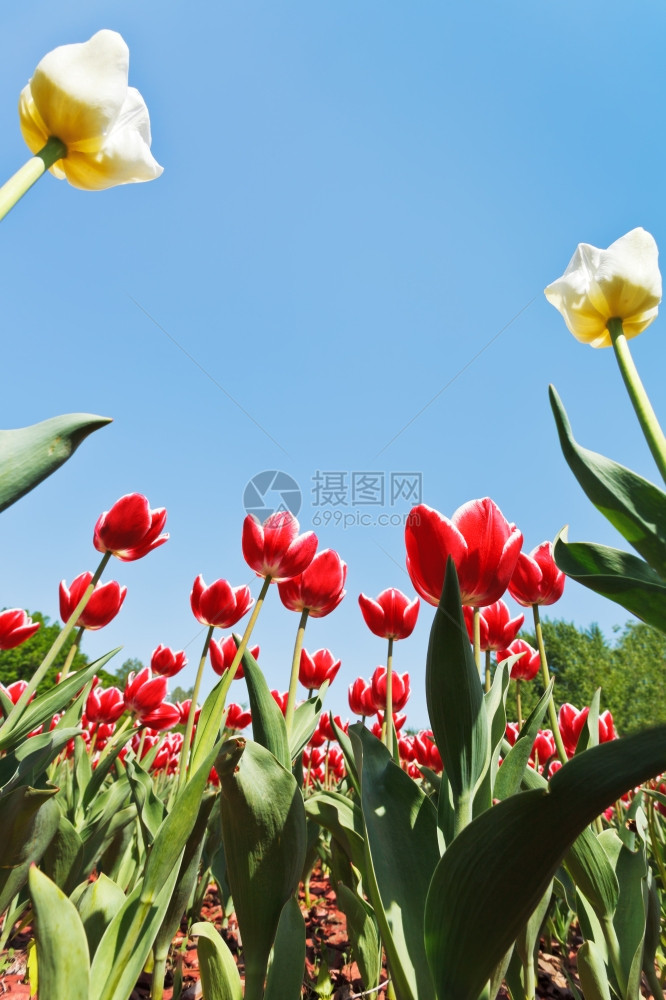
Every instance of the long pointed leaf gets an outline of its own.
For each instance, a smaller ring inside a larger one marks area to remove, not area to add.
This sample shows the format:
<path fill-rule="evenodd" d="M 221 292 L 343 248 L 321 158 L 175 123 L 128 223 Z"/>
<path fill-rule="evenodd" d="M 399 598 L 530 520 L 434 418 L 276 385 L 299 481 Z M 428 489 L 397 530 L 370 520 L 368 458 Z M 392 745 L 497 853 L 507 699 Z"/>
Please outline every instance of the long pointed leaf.
<path fill-rule="evenodd" d="M 82 413 L 73 413 L 58 416 L 24 428 L 0 431 L 0 511 L 5 509 L 22 497 L 55 471 L 70 457 L 82 441 L 92 432 L 111 422 L 111 418 Z"/>
<path fill-rule="evenodd" d="M 541 897 L 569 846 L 596 815 L 629 789 L 666 769 L 666 725 L 594 748 L 566 763 L 551 779 L 547 789 L 524 792 L 503 801 L 474 820 L 451 844 L 437 867 L 428 895 L 425 920 L 427 953 L 439 1000 L 476 1000 L 498 962 L 502 959 Z M 484 949 L 478 950 L 477 935 L 479 927 L 484 926 Z"/>
<path fill-rule="evenodd" d="M 30 872 L 29 885 L 35 919 L 39 986 L 39 996 L 47 1000 L 66 996 L 70 1000 L 89 1000 L 89 965 L 88 945 L 83 926 L 76 908 L 60 889 L 34 865 Z"/>

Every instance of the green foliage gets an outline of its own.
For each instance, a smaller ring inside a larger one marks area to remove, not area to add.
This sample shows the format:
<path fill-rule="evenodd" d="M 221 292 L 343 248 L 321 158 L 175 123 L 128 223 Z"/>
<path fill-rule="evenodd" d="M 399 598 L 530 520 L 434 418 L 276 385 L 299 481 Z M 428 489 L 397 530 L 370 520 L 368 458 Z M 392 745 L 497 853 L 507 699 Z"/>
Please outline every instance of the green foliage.
<path fill-rule="evenodd" d="M 28 612 L 32 619 L 42 623 L 40 629 L 26 642 L 16 648 L 0 652 L 0 683 L 6 686 L 17 680 L 29 680 L 37 670 L 47 653 L 61 632 L 61 625 L 57 622 L 51 622 L 47 616 L 37 611 Z M 76 630 L 67 641 L 40 687 L 40 691 L 49 689 L 55 685 L 57 673 L 61 671 L 76 634 Z M 70 670 L 77 670 L 87 665 L 90 659 L 80 650 L 75 656 Z M 100 676 L 104 684 L 111 683 L 111 676 L 103 671 Z"/>

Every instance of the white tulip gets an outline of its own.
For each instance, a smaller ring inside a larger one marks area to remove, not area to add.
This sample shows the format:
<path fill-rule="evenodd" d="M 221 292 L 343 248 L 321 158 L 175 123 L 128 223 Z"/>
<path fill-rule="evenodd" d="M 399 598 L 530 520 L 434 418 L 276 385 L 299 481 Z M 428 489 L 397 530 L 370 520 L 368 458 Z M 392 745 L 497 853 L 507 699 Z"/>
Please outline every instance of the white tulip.
<path fill-rule="evenodd" d="M 625 337 L 630 338 L 642 332 L 656 317 L 662 294 L 661 276 L 658 265 L 658 249 L 653 236 L 641 228 L 636 228 L 603 250 L 587 244 L 579 245 L 564 274 L 545 289 L 546 298 L 562 313 L 568 328 L 577 339 L 594 347 L 611 346 L 611 338 L 607 328 L 609 319 L 620 319 Z"/>
<path fill-rule="evenodd" d="M 105 29 L 98 32 L 87 42 L 61 46 L 48 53 L 39 63 L 31 80 L 21 93 L 19 103 L 20 126 L 25 140 L 32 153 L 38 153 L 53 136 L 67 146 L 67 155 L 49 168 L 58 177 L 67 179 L 73 186 L 87 190 L 98 190 L 126 183 L 151 180 L 159 176 L 163 170 L 150 153 L 151 136 L 148 110 L 139 92 L 128 86 L 129 51 L 120 33 Z"/>

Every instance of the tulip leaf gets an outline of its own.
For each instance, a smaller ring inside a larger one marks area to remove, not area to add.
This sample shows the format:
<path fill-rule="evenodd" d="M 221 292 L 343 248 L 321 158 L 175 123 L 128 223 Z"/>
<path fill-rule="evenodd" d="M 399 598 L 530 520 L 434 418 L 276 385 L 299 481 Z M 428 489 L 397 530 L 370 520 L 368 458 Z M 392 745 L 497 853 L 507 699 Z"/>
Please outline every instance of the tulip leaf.
<path fill-rule="evenodd" d="M 83 891 L 73 898 L 85 931 L 90 957 L 94 956 L 98 945 L 108 925 L 116 914 L 125 904 L 126 898 L 121 888 L 103 873 L 100 873 L 97 879 L 91 883 L 83 883 Z"/>
<path fill-rule="evenodd" d="M 0 511 L 10 506 L 59 468 L 73 453 L 82 441 L 92 432 L 111 422 L 111 418 L 82 413 L 75 413 L 58 416 L 24 428 L 0 431 Z"/>
<path fill-rule="evenodd" d="M 434 1000 L 435 993 L 425 954 L 423 935 L 423 914 L 430 881 L 440 856 L 436 808 L 417 784 L 392 759 L 387 749 L 366 727 L 358 723 L 350 728 L 350 737 L 354 746 L 361 783 L 362 809 L 366 832 L 366 888 L 379 924 L 397 1000 Z"/>
<path fill-rule="evenodd" d="M 58 828 L 61 812 L 54 798 L 57 792 L 56 788 L 38 789 L 23 785 L 16 788 L 2 800 L 2 840 L 0 844 L 0 914 L 4 911 L 11 900 L 26 883 L 31 864 L 39 862 Z"/>
<path fill-rule="evenodd" d="M 273 697 L 259 665 L 247 648 L 242 659 L 244 674 L 250 703 L 253 737 L 255 741 L 270 751 L 285 768 L 291 769 L 291 759 L 285 721 L 280 708 Z M 233 635 L 238 646 L 240 638 Z"/>
<path fill-rule="evenodd" d="M 35 698 L 17 715 L 6 720 L 0 728 L 0 751 L 13 749 L 21 744 L 30 732 L 52 719 L 53 715 L 62 710 L 79 692 L 82 687 L 119 651 L 119 647 L 101 657 Z"/>
<path fill-rule="evenodd" d="M 598 946 L 591 939 L 583 943 L 577 953 L 577 970 L 586 1000 L 611 1000 L 611 996 L 604 958 Z"/>
<path fill-rule="evenodd" d="M 323 706 L 323 699 L 330 683 L 326 680 L 317 694 L 298 705 L 294 712 L 292 731 L 289 740 L 289 752 L 291 761 L 295 760 L 302 752 L 315 731 Z"/>
<path fill-rule="evenodd" d="M 125 762 L 125 768 L 133 800 L 135 804 L 146 851 L 148 852 L 165 818 L 166 810 L 162 801 L 156 796 L 152 779 L 139 765 L 136 761 L 127 758 Z"/>
<path fill-rule="evenodd" d="M 453 561 L 449 556 L 440 602 L 432 624 L 426 662 L 426 696 L 429 716 L 436 744 L 442 756 L 453 795 L 457 832 L 471 819 L 474 794 L 490 764 L 490 728 L 482 688 L 464 620 L 456 570 Z"/>
<path fill-rule="evenodd" d="M 620 605 L 646 623 L 666 633 L 666 580 L 661 577 L 644 561 L 628 553 L 612 548 L 587 542 L 568 543 L 566 529 L 562 530 L 554 543 L 553 554 L 558 567 L 573 579 Z"/>
<path fill-rule="evenodd" d="M 476 1000 L 492 974 L 536 906 L 570 846 L 594 818 L 624 792 L 666 769 L 666 726 L 659 727 L 595 747 L 569 761 L 553 775 L 546 788 L 522 792 L 503 801 L 476 818 L 449 846 L 433 876 L 425 911 L 426 949 L 439 1000 Z M 478 927 L 484 926 L 484 949 L 478 951 Z"/>
<path fill-rule="evenodd" d="M 213 925 L 205 920 L 192 925 L 191 936 L 198 936 L 197 950 L 202 982 L 203 996 L 208 1000 L 243 1000 L 242 986 L 237 966 L 226 943 Z"/>
<path fill-rule="evenodd" d="M 365 869 L 364 836 L 363 814 L 357 803 L 336 791 L 322 791 L 309 796 L 305 801 L 306 814 L 331 833 L 332 837 L 337 841 L 351 863 L 363 873 Z"/>
<path fill-rule="evenodd" d="M 244 948 L 246 975 L 245 1000 L 261 1000 L 269 957 L 284 905 L 297 888 L 303 868 L 306 849 L 306 819 L 303 798 L 294 776 L 264 746 L 237 736 L 223 744 L 216 762 L 222 790 L 221 799 L 222 825 L 228 877 Z"/>
<path fill-rule="evenodd" d="M 576 851 L 569 851 L 564 859 L 565 867 L 573 879 L 577 888 L 591 904 L 599 917 L 611 917 L 617 907 L 619 895 L 618 881 L 607 855 L 594 832 L 588 826 L 576 840 Z"/>
<path fill-rule="evenodd" d="M 37 735 L 19 745 L 15 751 L 0 760 L 0 799 L 19 783 L 35 786 L 43 773 L 51 762 L 69 741 L 80 733 L 81 729 L 63 729 Z"/>
<path fill-rule="evenodd" d="M 624 992 L 626 998 L 638 996 L 647 915 L 646 911 L 647 895 L 644 891 L 647 874 L 647 862 L 644 844 L 634 851 L 623 844 L 615 830 L 609 829 L 599 834 L 599 841 L 607 855 L 616 875 L 619 886 L 619 904 L 613 916 L 613 923 L 619 946 L 619 957 L 626 986 Z"/>
<path fill-rule="evenodd" d="M 33 864 L 30 871 L 29 886 L 35 920 L 35 929 L 39 982 L 39 995 L 44 998 L 66 997 L 70 1000 L 89 1000 L 90 965 L 87 940 L 81 920 L 75 906 L 59 888 Z"/>
<path fill-rule="evenodd" d="M 382 961 L 382 950 L 376 918 L 371 906 L 360 896 L 340 881 L 336 888 L 336 896 L 338 905 L 346 917 L 346 924 L 354 959 L 358 965 L 365 990 L 373 990 L 379 983 Z"/>
<path fill-rule="evenodd" d="M 554 685 L 554 679 L 552 679 L 530 715 L 524 723 L 516 742 L 503 759 L 496 775 L 493 794 L 495 798 L 504 799 L 518 792 L 522 783 L 535 740 L 547 709 Z"/>
<path fill-rule="evenodd" d="M 306 946 L 306 933 L 305 922 L 296 896 L 291 896 L 284 904 L 278 925 L 273 955 L 267 979 L 264 1000 L 301 1000 L 305 968 Z"/>
<path fill-rule="evenodd" d="M 43 856 L 41 867 L 47 876 L 68 896 L 80 880 L 84 850 L 82 840 L 75 828 L 65 816 L 61 815 L 57 831 L 48 846 Z"/>
<path fill-rule="evenodd" d="M 557 426 L 561 447 L 566 461 L 589 499 L 660 576 L 666 577 L 666 493 L 629 469 L 597 453 L 582 447 L 574 440 L 569 420 L 556 390 L 550 385 L 549 392 L 551 405 Z"/>

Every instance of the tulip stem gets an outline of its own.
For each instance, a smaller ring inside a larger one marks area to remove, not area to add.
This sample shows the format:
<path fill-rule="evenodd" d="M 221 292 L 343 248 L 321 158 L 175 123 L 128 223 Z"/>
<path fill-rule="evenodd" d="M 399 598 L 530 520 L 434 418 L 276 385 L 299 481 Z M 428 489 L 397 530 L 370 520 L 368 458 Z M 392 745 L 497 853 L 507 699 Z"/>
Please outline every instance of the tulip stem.
<path fill-rule="evenodd" d="M 491 685 L 491 651 L 486 649 L 485 654 L 485 662 L 484 685 L 484 689 L 487 694 L 490 691 Z"/>
<path fill-rule="evenodd" d="M 536 638 L 540 659 L 544 689 L 550 684 L 550 676 L 547 661 L 538 604 L 532 604 Z M 558 755 L 563 765 L 568 759 L 560 730 L 552 691 L 548 703 L 548 711 Z"/>
<path fill-rule="evenodd" d="M 271 576 L 266 576 L 262 585 L 261 590 L 230 667 L 225 672 L 221 680 L 213 691 L 215 700 L 211 706 L 212 710 L 207 723 L 202 728 L 198 727 L 189 767 L 194 770 L 200 762 L 199 739 L 214 724 L 219 732 L 222 727 L 226 697 L 236 672 L 237 668 L 241 661 L 271 582 Z"/>
<path fill-rule="evenodd" d="M 480 609 L 477 607 L 473 607 L 473 650 L 475 662 L 480 676 L 481 670 L 481 659 L 480 636 Z"/>
<path fill-rule="evenodd" d="M 112 552 L 105 552 L 89 585 L 39 667 L 28 683 L 16 704 L 5 720 L 0 730 L 1 733 L 5 728 L 10 731 L 34 692 L 41 682 L 63 647 L 72 631 L 76 626 L 79 617 L 85 608 L 103 571 L 111 557 Z"/>
<path fill-rule="evenodd" d="M 187 719 L 180 759 L 177 791 L 181 790 L 186 780 L 188 760 L 198 697 L 204 670 L 214 629 L 212 625 L 208 628 L 196 677 Z"/>
<path fill-rule="evenodd" d="M 3 219 L 29 189 L 53 164 L 67 155 L 67 146 L 55 137 L 51 137 L 41 151 L 27 161 L 0 189 L 0 220 Z"/>
<path fill-rule="evenodd" d="M 517 716 L 518 732 L 522 731 L 523 722 L 522 715 L 521 692 L 521 683 L 520 679 L 516 679 L 516 696 Z"/>
<path fill-rule="evenodd" d="M 620 318 L 609 319 L 607 326 L 621 374 L 645 438 L 663 479 L 666 481 L 666 440 L 630 352 Z"/>
<path fill-rule="evenodd" d="M 61 672 L 59 682 L 61 682 L 67 677 L 75 656 L 78 650 L 85 627 L 81 625 L 69 651 Z"/>
<path fill-rule="evenodd" d="M 309 608 L 303 608 L 300 619 L 295 642 L 291 670 L 287 704 L 285 715 L 285 720 L 287 735 L 289 738 L 293 725 L 293 721 L 298 683 L 298 679 L 301 653 L 303 645 L 304 634 L 309 614 Z"/>
<path fill-rule="evenodd" d="M 391 756 L 393 756 L 393 710 L 392 687 L 393 659 L 393 644 L 394 640 L 392 636 L 388 638 L 387 666 L 386 681 L 386 695 L 384 721 L 384 739 L 385 745 Z"/>

